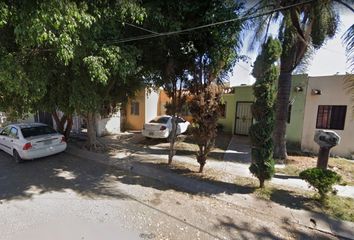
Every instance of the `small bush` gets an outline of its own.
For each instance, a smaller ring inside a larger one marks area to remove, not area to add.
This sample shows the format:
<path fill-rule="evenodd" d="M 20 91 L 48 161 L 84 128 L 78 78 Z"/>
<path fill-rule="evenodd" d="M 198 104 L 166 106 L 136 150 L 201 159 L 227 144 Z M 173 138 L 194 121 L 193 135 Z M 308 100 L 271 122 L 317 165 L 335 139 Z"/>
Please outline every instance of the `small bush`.
<path fill-rule="evenodd" d="M 330 170 L 326 170 L 318 168 L 311 168 L 303 171 L 299 174 L 300 178 L 306 181 L 313 187 L 317 190 L 320 195 L 320 200 L 324 200 L 329 192 L 333 191 L 333 185 L 340 182 L 341 180 L 341 176 L 337 174 L 337 173 Z"/>

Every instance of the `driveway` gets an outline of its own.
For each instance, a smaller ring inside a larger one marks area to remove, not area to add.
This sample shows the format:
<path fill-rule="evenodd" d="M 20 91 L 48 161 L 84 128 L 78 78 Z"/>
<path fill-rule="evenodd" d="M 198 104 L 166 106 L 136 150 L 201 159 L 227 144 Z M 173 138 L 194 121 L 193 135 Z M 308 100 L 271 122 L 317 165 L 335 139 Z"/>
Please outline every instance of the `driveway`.
<path fill-rule="evenodd" d="M 23 164 L 15 164 L 9 156 L 0 151 L 0 239 L 54 239 L 195 239 L 295 239 L 299 237 L 311 238 L 316 237 L 331 237 L 311 230 L 292 226 L 285 222 L 272 222 L 268 219 L 226 202 L 211 197 L 188 193 L 153 179 L 141 176 L 92 161 L 71 156 L 66 153 L 34 161 L 29 161 Z"/>

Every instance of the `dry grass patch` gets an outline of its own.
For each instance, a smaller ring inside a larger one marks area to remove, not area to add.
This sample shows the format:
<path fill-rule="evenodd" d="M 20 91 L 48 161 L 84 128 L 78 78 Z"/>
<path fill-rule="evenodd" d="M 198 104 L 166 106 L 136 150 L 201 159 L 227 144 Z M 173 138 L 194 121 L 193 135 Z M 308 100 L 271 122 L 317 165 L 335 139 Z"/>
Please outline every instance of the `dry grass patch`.
<path fill-rule="evenodd" d="M 285 168 L 277 168 L 275 172 L 285 174 L 291 176 L 298 176 L 300 172 L 306 169 L 315 167 L 317 162 L 317 157 L 295 156 L 289 156 L 289 159 L 287 160 Z M 342 158 L 330 158 L 329 161 L 328 168 L 336 172 L 342 176 L 343 184 L 354 185 L 354 160 L 349 160 Z"/>
<path fill-rule="evenodd" d="M 262 189 L 258 188 L 259 184 L 257 178 L 241 177 L 226 173 L 222 171 L 210 168 L 206 168 L 203 174 L 197 172 L 198 168 L 196 165 L 185 163 L 180 163 L 176 161 L 171 165 L 153 162 L 157 167 L 166 169 L 180 175 L 207 182 L 221 187 L 232 188 L 234 193 L 251 194 L 257 198 L 276 203 L 290 208 L 299 209 L 303 209 L 314 212 L 320 213 L 324 213 L 329 216 L 339 219 L 354 222 L 354 199 L 337 196 L 333 195 L 329 195 L 325 205 L 321 205 L 317 199 L 317 194 L 313 191 L 307 191 L 299 189 L 282 186 L 266 182 L 266 187 Z"/>
<path fill-rule="evenodd" d="M 336 218 L 348 221 L 354 222 L 354 199 L 350 198 L 346 198 L 337 196 L 329 196 L 329 197 L 326 204 L 323 208 L 323 210 L 326 214 Z"/>

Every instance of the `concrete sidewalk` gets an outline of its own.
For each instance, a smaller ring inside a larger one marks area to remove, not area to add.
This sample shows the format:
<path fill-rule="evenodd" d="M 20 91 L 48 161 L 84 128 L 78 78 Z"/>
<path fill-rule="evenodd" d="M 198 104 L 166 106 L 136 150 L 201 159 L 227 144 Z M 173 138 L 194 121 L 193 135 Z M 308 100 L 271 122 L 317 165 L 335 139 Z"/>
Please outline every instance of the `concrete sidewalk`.
<path fill-rule="evenodd" d="M 127 170 L 139 175 L 157 179 L 165 183 L 182 189 L 187 192 L 191 192 L 210 196 L 226 203 L 231 204 L 240 209 L 244 209 L 245 213 L 248 212 L 256 215 L 260 218 L 268 219 L 268 221 L 277 222 L 280 224 L 289 223 L 308 228 L 334 236 L 349 239 L 354 239 L 354 223 L 350 222 L 336 220 L 322 214 L 300 209 L 286 207 L 272 202 L 259 199 L 254 197 L 250 194 L 240 193 L 231 186 L 226 187 L 222 185 L 217 185 L 204 181 L 187 177 L 173 172 L 173 171 L 161 169 L 146 162 L 148 160 L 153 161 L 157 157 L 161 158 L 166 156 L 160 155 L 155 156 L 150 154 L 122 152 L 114 156 L 109 156 L 105 154 L 92 153 L 75 147 L 69 146 L 67 152 L 78 157 L 99 162 L 105 164 Z M 188 160 L 176 156 L 175 160 L 181 161 Z M 215 163 L 208 162 L 210 166 Z M 314 226 L 313 222 L 317 223 Z"/>

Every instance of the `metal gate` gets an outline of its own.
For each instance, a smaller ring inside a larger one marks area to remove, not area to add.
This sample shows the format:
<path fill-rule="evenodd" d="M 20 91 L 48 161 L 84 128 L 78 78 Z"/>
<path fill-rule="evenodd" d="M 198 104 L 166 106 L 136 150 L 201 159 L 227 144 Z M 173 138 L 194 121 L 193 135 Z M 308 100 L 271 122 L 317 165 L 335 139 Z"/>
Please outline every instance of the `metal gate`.
<path fill-rule="evenodd" d="M 236 105 L 236 116 L 235 123 L 234 134 L 241 135 L 248 135 L 249 129 L 252 124 L 253 118 L 252 119 L 251 104 L 252 106 L 253 102 L 237 102 Z"/>
<path fill-rule="evenodd" d="M 53 119 L 51 114 L 47 112 L 45 112 L 39 111 L 34 117 L 35 122 L 43 123 L 48 125 L 52 127 L 53 127 Z"/>

